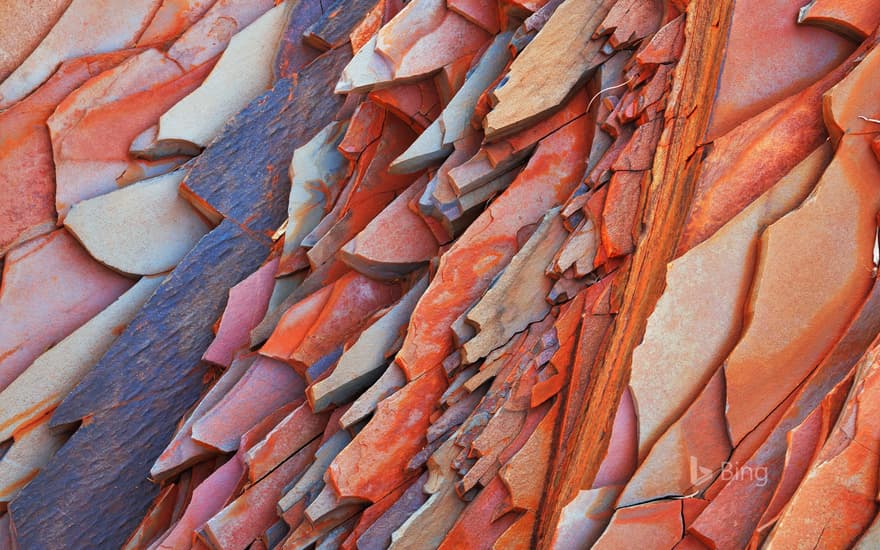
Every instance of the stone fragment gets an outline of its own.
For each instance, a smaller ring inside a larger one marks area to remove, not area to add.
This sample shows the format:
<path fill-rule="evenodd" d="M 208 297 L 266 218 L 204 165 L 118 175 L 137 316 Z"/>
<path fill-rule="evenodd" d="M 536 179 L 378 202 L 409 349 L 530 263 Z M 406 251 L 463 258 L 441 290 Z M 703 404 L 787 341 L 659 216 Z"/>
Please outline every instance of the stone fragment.
<path fill-rule="evenodd" d="M 104 194 L 118 188 L 117 179 L 134 161 L 129 151 L 132 140 L 156 122 L 161 113 L 196 87 L 204 79 L 211 67 L 211 58 L 200 65 L 184 70 L 179 62 L 156 49 L 148 49 L 89 80 L 65 99 L 48 119 L 56 171 L 56 205 L 61 221 L 71 207 L 78 202 Z"/>
<path fill-rule="evenodd" d="M 273 65 L 276 46 L 286 23 L 291 3 L 285 1 L 270 9 L 233 36 L 214 67 L 201 85 L 175 104 L 159 118 L 158 141 L 184 141 L 204 148 L 219 134 L 227 120 L 249 104 L 252 99 L 269 89 L 273 81 Z"/>
<path fill-rule="evenodd" d="M 63 63 L 51 78 L 30 95 L 0 114 L 0 257 L 11 248 L 32 238 L 55 229 L 55 175 L 50 134 L 45 122 L 63 99 L 87 80 L 116 65 L 135 53 L 135 49 L 82 58 Z"/>
<path fill-rule="evenodd" d="M 228 367 L 234 359 L 236 352 L 244 348 L 249 343 L 249 333 L 264 316 L 268 307 L 273 284 L 273 275 L 277 269 L 278 261 L 274 260 L 265 264 L 241 282 L 230 289 L 227 303 L 220 319 L 214 340 L 202 356 L 204 361 Z"/>
<path fill-rule="evenodd" d="M 586 122 L 580 117 L 542 140 L 527 166 L 503 193 L 480 215 L 442 258 L 438 271 L 416 308 L 403 347 L 395 359 L 410 380 L 439 366 L 441 361 L 452 351 L 451 323 L 468 308 L 490 285 L 493 280 L 518 250 L 517 234 L 524 226 L 537 223 L 547 210 L 562 203 L 579 181 L 586 163 L 586 147 L 583 142 Z"/>
<path fill-rule="evenodd" d="M 258 358 L 242 377 L 219 402 L 192 425 L 192 436 L 194 441 L 222 452 L 231 452 L 237 449 L 242 435 L 265 417 L 280 407 L 302 398 L 303 382 L 299 376 L 284 364 L 267 358 Z"/>
<path fill-rule="evenodd" d="M 798 15 L 798 23 L 823 27 L 858 41 L 864 40 L 875 30 L 880 22 L 880 7 L 873 2 L 866 2 L 847 0 L 813 0 L 801 8 Z"/>
<path fill-rule="evenodd" d="M 354 343 L 346 349 L 328 377 L 319 379 L 306 390 L 309 402 L 315 411 L 322 411 L 333 405 L 339 406 L 358 395 L 377 380 L 390 359 L 390 353 L 406 327 L 415 306 L 428 284 L 427 277 L 421 277 L 405 295 L 376 321 L 362 332 Z"/>
<path fill-rule="evenodd" d="M 212 144 L 194 162 L 182 185 L 181 193 L 211 219 L 228 218 L 256 232 L 273 234 L 285 219 L 286 203 L 278 197 L 287 197 L 291 191 L 287 169 L 293 151 L 313 138 L 316 133 L 330 122 L 341 104 L 341 99 L 332 96 L 330 85 L 350 55 L 342 47 L 323 55 L 298 74 L 296 79 L 286 78 L 278 81 L 272 89 L 254 100 L 228 122 Z"/>
<path fill-rule="evenodd" d="M 590 39 L 615 2 L 611 0 L 596 2 L 585 0 L 565 0 L 534 39 L 512 63 L 504 83 L 492 93 L 495 104 L 493 110 L 485 117 L 484 126 L 487 139 L 492 140 L 525 127 L 555 110 L 565 102 L 607 56 L 600 51 L 604 41 Z M 580 55 L 569 55 L 573 51 L 581 51 Z"/>
<path fill-rule="evenodd" d="M 786 176 L 710 238 L 669 264 L 666 277 L 666 289 L 649 317 L 644 338 L 633 354 L 630 386 L 639 411 L 640 457 L 644 458 L 656 440 L 684 411 L 706 385 L 738 340 L 744 323 L 743 308 L 755 273 L 760 235 L 765 228 L 799 205 L 808 195 L 830 161 L 832 153 L 831 146 L 825 145 L 811 154 Z"/>
<path fill-rule="evenodd" d="M 0 323 L 0 389 L 5 389 L 39 356 L 69 335 L 109 305 L 132 286 L 132 281 L 115 273 L 95 262 L 66 230 L 61 229 L 29 241 L 10 252 L 4 262 L 0 295 L 0 318 L 13 321 Z"/>
<path fill-rule="evenodd" d="M 753 289 L 748 301 L 750 321 L 725 364 L 727 387 L 727 417 L 732 441 L 737 444 L 792 391 L 797 387 L 828 351 L 864 299 L 872 283 L 875 216 L 880 204 L 880 189 L 874 184 L 880 176 L 880 166 L 875 161 L 864 135 L 843 137 L 831 163 L 811 194 L 798 209 L 771 225 L 762 236 Z M 835 250 L 835 262 L 821 261 L 823 250 Z M 773 385 L 763 384 L 756 376 L 773 378 Z M 798 266 L 811 266 L 808 278 Z M 767 339 L 766 334 L 774 334 L 774 339 Z"/>
<path fill-rule="evenodd" d="M 8 108 L 29 94 L 49 78 L 61 63 L 79 57 L 120 50 L 134 46 L 139 35 L 149 23 L 154 11 L 162 0 L 134 0 L 118 6 L 111 0 L 72 0 L 57 21 L 23 62 L 6 78 L 0 84 L 0 109 Z M 36 7 L 28 4 L 28 12 Z M 19 36 L 16 28 L 16 42 Z"/>
<path fill-rule="evenodd" d="M 175 423 L 203 392 L 205 366 L 198 361 L 212 339 L 211 324 L 219 316 L 229 288 L 256 269 L 268 253 L 267 245 L 250 237 L 232 222 L 224 222 L 203 238 L 164 281 L 91 372 L 62 403 L 52 417 L 52 425 L 71 424 L 89 415 L 90 420 L 82 425 L 35 480 L 24 489 L 10 506 L 19 543 L 26 547 L 119 546 L 135 528 L 159 489 L 147 480 L 150 467 L 173 434 Z M 73 530 L 65 527 L 72 521 L 83 528 Z M 95 456 L 106 457 L 113 462 L 95 462 Z M 49 510 L 44 505 L 48 497 L 55 503 Z M 142 379 L 153 381 L 148 385 L 131 382 Z M 74 471 L 78 483 L 70 483 Z"/>
<path fill-rule="evenodd" d="M 466 320 L 477 329 L 476 335 L 463 346 L 463 360 L 467 363 L 474 363 L 505 343 L 515 334 L 525 329 L 530 324 L 543 318 L 550 311 L 550 304 L 542 298 L 550 291 L 551 281 L 543 274 L 567 235 L 556 207 L 549 211 L 529 239 L 514 256 L 499 277 L 472 309 L 467 314 Z"/>
<path fill-rule="evenodd" d="M 176 192 L 184 174 L 183 170 L 164 175 L 145 180 L 105 195 L 77 203 L 65 218 L 65 226 L 82 243 L 92 256 L 103 264 L 118 271 L 133 275 L 152 275 L 171 270 L 211 228 L 190 205 Z"/>
<path fill-rule="evenodd" d="M 49 416 L 47 415 L 15 431 L 13 444 L 4 454 L 0 462 L 0 507 L 6 507 L 11 500 L 15 498 L 22 487 L 27 485 L 49 461 L 66 439 L 65 434 L 53 432 L 48 426 Z"/>
<path fill-rule="evenodd" d="M 162 281 L 162 276 L 143 278 L 103 310 L 40 356 L 20 375 L 0 393 L 0 441 L 8 439 L 15 432 L 53 410 L 93 367 Z"/>

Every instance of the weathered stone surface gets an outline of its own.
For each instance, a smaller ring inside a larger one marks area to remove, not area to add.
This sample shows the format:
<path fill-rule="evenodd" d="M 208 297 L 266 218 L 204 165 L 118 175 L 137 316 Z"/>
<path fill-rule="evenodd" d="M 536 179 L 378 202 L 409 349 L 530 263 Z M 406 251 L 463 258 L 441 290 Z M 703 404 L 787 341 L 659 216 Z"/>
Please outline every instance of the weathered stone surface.
<path fill-rule="evenodd" d="M 184 70 L 180 62 L 156 49 L 148 49 L 89 80 L 64 100 L 47 121 L 51 134 L 56 173 L 56 207 L 62 220 L 71 206 L 83 200 L 107 193 L 118 188 L 117 177 L 136 161 L 131 157 L 129 150 L 132 140 L 148 127 L 152 126 L 165 110 L 196 87 L 208 73 L 212 62 L 210 58 L 200 65 Z"/>
<path fill-rule="evenodd" d="M 338 257 L 354 269 L 368 276 L 377 278 L 390 279 L 401 277 L 424 265 L 437 255 L 439 246 L 432 232 L 421 216 L 412 210 L 411 203 L 417 200 L 424 190 L 426 181 L 423 177 L 422 184 L 414 183 L 400 194 L 361 231 L 339 251 Z"/>
<path fill-rule="evenodd" d="M 215 338 L 202 357 L 203 360 L 228 367 L 234 359 L 236 352 L 243 349 L 249 341 L 249 333 L 264 316 L 268 307 L 273 285 L 273 276 L 277 268 L 278 263 L 277 259 L 265 264 L 258 270 L 230 289 L 227 303 L 218 325 Z"/>
<path fill-rule="evenodd" d="M 143 278 L 112 303 L 64 339 L 37 358 L 30 366 L 0 393 L 0 442 L 8 439 L 17 430 L 53 410 L 93 367 L 161 282 L 163 276 Z"/>
<path fill-rule="evenodd" d="M 124 49 L 135 45 L 137 38 L 149 22 L 161 0 L 134 0 L 118 6 L 111 0 L 73 0 L 56 23 L 30 54 L 0 85 L 0 109 L 7 108 L 33 91 L 49 77 L 61 63 L 78 57 Z"/>
<path fill-rule="evenodd" d="M 559 107 L 606 57 L 600 50 L 602 42 L 590 39 L 615 2 L 611 0 L 596 2 L 588 0 L 565 0 L 534 39 L 512 63 L 505 83 L 491 93 L 496 103 L 493 110 L 486 116 L 484 126 L 488 140 L 494 139 L 521 129 Z M 570 51 L 581 51 L 580 55 L 570 55 Z"/>
<path fill-rule="evenodd" d="M 205 147 L 219 134 L 227 120 L 249 104 L 252 99 L 267 90 L 273 82 L 273 62 L 277 44 L 287 20 L 290 2 L 283 2 L 262 15 L 232 37 L 227 47 L 210 73 L 201 85 L 174 105 L 159 118 L 158 141 L 168 140 L 189 142 L 199 147 Z"/>
<path fill-rule="evenodd" d="M 16 431 L 13 443 L 0 460 L 0 506 L 5 507 L 38 473 L 41 468 L 47 463 L 66 440 L 65 434 L 53 432 L 48 426 L 49 416 L 47 415 Z"/>
<path fill-rule="evenodd" d="M 211 228 L 186 200 L 178 196 L 178 186 L 184 175 L 182 170 L 145 180 L 105 195 L 77 203 L 65 218 L 65 225 L 95 259 L 114 270 L 133 275 L 152 275 L 171 270 Z"/>
<path fill-rule="evenodd" d="M 390 354 L 402 331 L 406 328 L 415 305 L 427 286 L 427 277 L 422 276 L 405 295 L 376 321 L 362 332 L 354 343 L 345 350 L 330 375 L 317 381 L 306 390 L 312 408 L 316 411 L 322 411 L 333 405 L 343 405 L 375 382 L 390 359 Z"/>
<path fill-rule="evenodd" d="M 200 19 L 205 13 L 218 0 L 163 0 L 161 6 L 155 11 L 149 24 L 138 39 L 137 46 L 151 46 L 177 38 L 181 34 Z"/>
<path fill-rule="evenodd" d="M 463 346 L 462 359 L 468 363 L 474 363 L 505 343 L 515 334 L 527 328 L 529 324 L 540 320 L 550 311 L 550 305 L 544 298 L 550 289 L 551 281 L 543 274 L 567 235 L 557 209 L 550 210 L 529 239 L 511 260 L 499 277 L 479 301 L 467 314 L 466 320 L 477 329 L 476 335 Z"/>
<path fill-rule="evenodd" d="M 826 30 L 797 24 L 798 9 L 805 3 L 800 0 L 775 0 L 771 2 L 751 0 L 737 2 L 734 11 L 730 34 L 711 122 L 706 139 L 710 141 L 725 134 L 740 123 L 814 83 L 842 62 L 854 49 L 854 43 Z"/>
<path fill-rule="evenodd" d="M 92 415 L 10 507 L 20 544 L 30 547 L 115 546 L 123 542 L 145 512 L 158 489 L 147 480 L 150 467 L 173 433 L 174 425 L 202 391 L 205 368 L 198 360 L 212 338 L 210 326 L 220 313 L 228 289 L 256 268 L 268 252 L 266 245 L 251 238 L 232 222 L 225 222 L 203 238 L 162 284 L 101 360 L 58 409 L 52 419 L 53 425 L 68 424 Z M 83 527 L 74 531 L 65 527 L 70 520 Z M 56 504 L 48 511 L 43 504 L 50 499 Z M 149 378 L 150 384 L 132 382 Z"/>
<path fill-rule="evenodd" d="M 72 0 L 39 0 L 35 2 L 29 3 L 7 2 L 0 6 L 0 82 L 6 79 L 27 57 L 38 45 L 62 15 Z"/>
<path fill-rule="evenodd" d="M 377 0 L 336 0 L 326 8 L 321 17 L 305 30 L 303 34 L 304 41 L 313 47 L 322 50 L 328 50 L 341 46 L 349 41 L 349 35 L 352 31 L 367 15 L 378 4 Z"/>
<path fill-rule="evenodd" d="M 812 0 L 801 8 L 798 17 L 798 23 L 823 27 L 858 41 L 863 40 L 875 30 L 880 22 L 880 5 L 873 1 L 834 0 Z"/>
<path fill-rule="evenodd" d="M 736 347 L 725 362 L 727 386 L 727 417 L 733 442 L 738 443 L 799 384 L 827 352 L 866 296 L 872 282 L 873 252 L 876 229 L 875 215 L 880 205 L 880 189 L 874 184 L 880 177 L 880 165 L 875 161 L 864 135 L 843 137 L 832 161 L 809 198 L 798 209 L 770 226 L 762 236 L 754 286 L 748 303 L 751 319 Z M 826 250 L 834 250 L 835 260 L 830 262 L 824 260 Z M 800 266 L 810 266 L 808 277 Z M 761 383 L 772 377 L 773 384 Z M 773 339 L 766 338 L 766 334 L 775 334 Z"/>
<path fill-rule="evenodd" d="M 229 121 L 214 142 L 196 160 L 182 184 L 182 192 L 194 205 L 214 219 L 223 216 L 246 226 L 253 231 L 271 234 L 280 226 L 285 217 L 286 204 L 283 198 L 289 196 L 290 184 L 287 168 L 294 150 L 307 142 L 332 120 L 342 102 L 341 98 L 332 95 L 332 83 L 350 57 L 345 48 L 339 48 L 323 55 L 298 74 L 296 79 L 286 78 L 278 81 L 270 91 L 258 97 Z"/>
<path fill-rule="evenodd" d="M 586 164 L 584 139 L 586 122 L 582 116 L 541 141 L 527 166 L 511 184 L 468 229 L 442 258 L 437 274 L 414 312 L 403 347 L 395 360 L 406 373 L 409 380 L 438 367 L 452 350 L 452 333 L 449 327 L 489 286 L 493 280 L 518 250 L 517 234 L 524 226 L 537 223 L 548 209 L 561 203 L 579 181 Z"/>
<path fill-rule="evenodd" d="M 745 302 L 754 276 L 760 234 L 769 225 L 799 205 L 810 192 L 831 159 L 832 148 L 827 145 L 815 151 L 786 176 L 710 238 L 669 264 L 666 277 L 666 288 L 649 319 L 643 340 L 633 352 L 630 386 L 639 410 L 639 455 L 643 458 L 667 427 L 679 417 L 707 383 L 736 343 L 742 331 Z"/>
<path fill-rule="evenodd" d="M 60 229 L 25 243 L 8 254 L 4 264 L 0 294 L 0 318 L 5 319 L 0 325 L 0 389 L 4 389 L 12 382 L 40 355 L 63 339 L 114 301 L 132 285 L 132 281 L 111 271 L 94 261 L 66 230 Z"/>
<path fill-rule="evenodd" d="M 351 169 L 350 161 L 337 149 L 348 127 L 345 122 L 331 122 L 308 142 L 294 151 L 290 165 L 289 172 L 291 187 L 288 203 L 287 218 L 279 274 L 287 274 L 308 266 L 301 245 L 304 238 L 311 233 L 332 208 L 334 203 L 341 193 Z"/>
<path fill-rule="evenodd" d="M 0 114 L 0 257 L 12 247 L 55 228 L 55 174 L 49 130 L 44 124 L 56 107 L 68 94 L 99 73 L 116 65 L 135 53 L 135 49 L 82 58 L 64 63 L 52 77 L 31 95 Z"/>
<path fill-rule="evenodd" d="M 302 401 L 304 385 L 302 379 L 285 364 L 265 357 L 259 357 L 222 399 L 192 425 L 192 437 L 195 442 L 225 453 L 237 450 L 242 436 L 261 421 L 278 409 L 288 404 Z"/>

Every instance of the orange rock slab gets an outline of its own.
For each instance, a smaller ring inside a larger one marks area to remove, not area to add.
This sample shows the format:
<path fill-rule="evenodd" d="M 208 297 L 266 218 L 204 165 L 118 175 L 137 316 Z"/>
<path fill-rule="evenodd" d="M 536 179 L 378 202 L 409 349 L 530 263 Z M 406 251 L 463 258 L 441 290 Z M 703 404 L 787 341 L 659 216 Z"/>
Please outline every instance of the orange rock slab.
<path fill-rule="evenodd" d="M 518 249 L 517 235 L 522 228 L 539 222 L 546 211 L 564 201 L 580 180 L 585 168 L 588 145 L 585 138 L 587 125 L 586 116 L 576 119 L 541 141 L 527 166 L 503 193 L 479 216 L 441 259 L 437 273 L 414 311 L 403 347 L 395 359 L 410 381 L 439 366 L 453 348 L 451 325 L 489 286 L 493 279 L 510 260 Z"/>

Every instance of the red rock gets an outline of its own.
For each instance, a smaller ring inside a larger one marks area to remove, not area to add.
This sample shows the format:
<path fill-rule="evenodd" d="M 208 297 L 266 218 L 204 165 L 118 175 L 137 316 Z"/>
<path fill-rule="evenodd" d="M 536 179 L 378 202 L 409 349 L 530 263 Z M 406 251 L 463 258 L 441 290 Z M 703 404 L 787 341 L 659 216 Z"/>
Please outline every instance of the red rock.
<path fill-rule="evenodd" d="M 411 84 L 403 84 L 370 92 L 368 99 L 396 115 L 409 125 L 415 132 L 421 132 L 431 124 L 439 115 L 442 108 L 436 87 L 431 80 L 422 80 Z"/>
<path fill-rule="evenodd" d="M 255 482 L 271 472 L 277 466 L 304 447 L 313 439 L 323 432 L 329 417 L 328 413 L 313 414 L 307 404 L 303 403 L 289 414 L 270 431 L 263 440 L 252 447 L 245 455 L 245 461 L 248 466 L 248 476 L 251 482 Z"/>
<path fill-rule="evenodd" d="M 354 269 L 368 276 L 386 279 L 397 278 L 425 264 L 437 254 L 439 246 L 431 231 L 420 216 L 410 209 L 409 203 L 420 196 L 424 190 L 427 181 L 423 179 L 422 184 L 414 183 L 400 194 L 359 233 L 340 250 L 341 259 Z"/>
<path fill-rule="evenodd" d="M 44 0 L 28 4 L 14 2 L 4 3 L 0 8 L 0 82 L 6 79 L 27 57 L 36 47 L 62 15 L 70 3 L 70 0 Z"/>
<path fill-rule="evenodd" d="M 331 294 L 334 287 L 332 284 L 322 287 L 288 309 L 283 315 L 268 340 L 260 349 L 260 354 L 277 359 L 287 361 L 298 348 L 306 334 L 313 325 L 321 313 Z"/>
<path fill-rule="evenodd" d="M 213 548 L 234 549 L 244 549 L 255 539 L 272 526 L 278 519 L 276 511 L 277 500 L 282 488 L 305 470 L 320 442 L 314 440 L 299 452 L 281 464 L 265 477 L 248 488 L 236 499 L 206 522 L 203 528 L 205 536 Z"/>
<path fill-rule="evenodd" d="M 625 392 L 621 399 L 620 404 L 614 418 L 608 448 L 593 482 L 593 488 L 607 486 L 624 485 L 631 477 L 636 468 L 638 458 L 637 447 L 637 419 L 636 412 L 630 392 Z"/>
<path fill-rule="evenodd" d="M 504 533 L 517 518 L 516 513 L 509 513 L 499 518 L 493 518 L 494 513 L 505 497 L 506 489 L 500 478 L 495 477 L 476 497 L 463 511 L 461 515 L 438 548 L 438 550 L 453 550 L 459 548 L 469 548 L 485 550 L 490 550 L 498 537 Z"/>
<path fill-rule="evenodd" d="M 635 506 L 618 509 L 614 514 L 606 530 L 591 548 L 607 550 L 630 547 L 649 548 L 672 548 L 682 537 L 682 505 L 680 500 L 660 500 Z"/>
<path fill-rule="evenodd" d="M 491 34 L 496 34 L 500 31 L 499 10 L 497 2 L 483 2 L 479 0 L 447 0 L 447 7 L 472 22 L 478 25 Z"/>
<path fill-rule="evenodd" d="M 268 358 L 261 358 L 256 360 L 245 374 L 227 394 L 207 413 L 192 426 L 192 436 L 195 441 L 224 452 L 235 451 L 239 446 L 240 437 L 262 419 L 273 411 L 286 404 L 303 398 L 304 384 L 302 379 L 286 365 Z"/>
<path fill-rule="evenodd" d="M 373 418 L 346 448 L 334 459 L 328 471 L 328 481 L 343 500 L 355 499 L 376 502 L 408 479 L 412 475 L 406 471 L 406 466 L 414 455 L 423 447 L 425 434 L 430 424 L 430 414 L 447 384 L 445 376 L 441 370 L 435 369 L 408 384 L 390 397 L 380 402 Z"/>
<path fill-rule="evenodd" d="M 256 272 L 232 288 L 223 314 L 219 321 L 216 337 L 203 355 L 203 360 L 227 367 L 231 364 L 235 353 L 249 343 L 249 333 L 263 318 L 268 307 L 274 281 L 273 277 L 278 265 L 278 260 L 276 259 L 265 264 Z"/>
<path fill-rule="evenodd" d="M 161 43 L 177 38 L 192 25 L 200 19 L 203 15 L 217 0 L 163 0 L 161 5 L 155 12 L 149 24 L 140 36 L 137 43 L 138 46 L 147 46 Z"/>
<path fill-rule="evenodd" d="M 0 109 L 5 109 L 27 96 L 49 78 L 61 63 L 80 57 L 121 50 L 135 46 L 137 38 L 147 25 L 161 0 L 138 0 L 117 4 L 110 0 L 72 0 L 58 20 L 14 72 L 0 82 Z M 40 4 L 27 3 L 27 11 L 36 10 L 44 6 Z M 20 28 L 16 28 L 13 34 L 18 41 Z M 4 35 L 10 30 L 3 27 Z M 4 11 L 3 16 L 11 15 Z"/>
<path fill-rule="evenodd" d="M 849 0 L 813 0 L 801 8 L 798 18 L 798 23 L 823 27 L 858 41 L 864 40 L 875 30 L 880 22 L 880 5 L 871 1 L 866 2 Z"/>
<path fill-rule="evenodd" d="M 227 462 L 213 473 L 195 489 L 183 515 L 171 530 L 161 540 L 154 543 L 152 548 L 163 549 L 185 550 L 192 547 L 193 532 L 206 521 L 222 509 L 226 502 L 232 498 L 244 473 L 243 467 L 238 456 L 232 456 Z"/>
<path fill-rule="evenodd" d="M 537 223 L 546 210 L 561 203 L 579 181 L 585 165 L 585 118 L 579 118 L 542 140 L 527 166 L 505 192 L 496 199 L 441 259 L 437 274 L 415 310 L 403 347 L 395 360 L 411 380 L 436 367 L 452 350 L 451 332 L 448 327 L 486 290 L 494 277 L 514 255 L 518 246 L 516 240 L 517 232 L 525 225 Z"/>
<path fill-rule="evenodd" d="M 45 123 L 56 107 L 67 95 L 87 80 L 123 61 L 137 50 L 125 50 L 118 52 L 77 59 L 64 63 L 52 77 L 31 95 L 0 114 L 0 257 L 16 245 L 55 228 L 55 186 L 51 139 Z"/>
<path fill-rule="evenodd" d="M 381 499 L 375 504 L 368 506 L 363 512 L 349 535 L 340 547 L 341 550 L 350 550 L 361 547 L 358 542 L 365 532 L 368 531 L 375 521 L 382 517 L 411 487 L 418 487 L 419 481 L 419 479 L 408 485 L 402 485 Z M 365 537 L 364 541 L 365 545 L 367 540 Z M 425 480 L 420 478 L 422 482 Z"/>
<path fill-rule="evenodd" d="M 874 160 L 864 136 L 843 137 L 832 162 L 812 193 L 798 209 L 769 227 L 762 236 L 761 250 L 749 305 L 751 318 L 739 342 L 725 363 L 727 386 L 727 417 L 732 439 L 736 444 L 793 391 L 830 349 L 838 335 L 857 311 L 872 283 L 872 254 L 875 236 L 875 214 L 880 205 L 880 191 L 873 182 L 880 178 L 880 166 Z M 835 250 L 835 262 L 825 261 L 825 250 Z M 774 380 L 771 386 L 760 381 L 768 376 Z M 809 276 L 804 277 L 803 265 L 810 265 Z M 828 233 L 827 227 L 836 228 L 833 235 Z M 775 334 L 775 339 L 767 340 L 766 334 Z M 849 235 L 845 241 L 840 241 L 840 235 Z"/>
<path fill-rule="evenodd" d="M 643 172 L 635 172 L 623 171 L 614 173 L 608 186 L 608 192 L 601 219 L 601 239 L 606 257 L 611 258 L 622 256 L 632 253 L 635 249 L 635 236 L 637 232 L 636 223 L 639 218 L 639 211 L 642 185 L 645 178 L 650 176 Z"/>
<path fill-rule="evenodd" d="M 680 255 L 707 238 L 782 177 L 826 140 L 826 129 L 821 117 L 822 95 L 844 77 L 853 66 L 857 57 L 865 51 L 859 50 L 844 63 L 801 92 L 775 104 L 714 141 L 713 147 L 702 164 L 687 220 L 675 255 Z"/>
<path fill-rule="evenodd" d="M 62 102 L 48 120 L 52 141 L 56 173 L 56 208 L 61 219 L 74 203 L 109 192 L 117 187 L 116 177 L 126 169 L 131 161 L 129 147 L 133 139 L 156 122 L 162 113 L 198 86 L 210 70 L 212 63 L 207 62 L 188 72 L 183 72 L 177 62 L 155 49 L 149 49 L 86 82 Z"/>
<path fill-rule="evenodd" d="M 113 272 L 94 261 L 66 231 L 61 229 L 27 242 L 8 253 L 4 264 L 0 294 L 0 318 L 5 320 L 0 326 L 0 389 L 5 388 L 40 355 L 109 305 L 133 285 L 132 281 Z"/>
<path fill-rule="evenodd" d="M 724 391 L 723 377 L 719 370 L 710 380 L 701 394 L 683 414 L 656 442 L 630 479 L 619 480 L 625 487 L 617 503 L 618 506 L 628 506 L 666 497 L 682 497 L 702 490 L 709 485 L 730 455 L 732 450 L 726 430 L 724 419 Z"/>
<path fill-rule="evenodd" d="M 391 304 L 401 296 L 401 286 L 397 283 L 375 281 L 357 273 L 349 273 L 334 283 L 320 311 L 308 330 L 303 332 L 299 343 L 284 359 L 302 373 L 324 358 L 339 351 L 346 340 L 364 328 L 368 318 L 377 311 Z"/>
<path fill-rule="evenodd" d="M 816 82 L 838 65 L 853 51 L 854 45 L 846 39 L 825 30 L 796 24 L 798 11 L 804 3 L 800 0 L 774 0 L 770 2 L 754 0 L 750 2 L 738 2 L 735 7 L 711 121 L 706 140 L 711 141 L 727 133 L 742 122 Z"/>
<path fill-rule="evenodd" d="M 855 385 L 849 396 L 840 420 L 792 498 L 766 542 L 768 548 L 790 547 L 801 540 L 808 540 L 832 547 L 845 547 L 854 543 L 873 520 L 877 507 L 876 498 L 878 490 L 877 482 L 880 435 L 877 422 L 878 386 L 876 349 L 871 349 L 859 363 Z"/>

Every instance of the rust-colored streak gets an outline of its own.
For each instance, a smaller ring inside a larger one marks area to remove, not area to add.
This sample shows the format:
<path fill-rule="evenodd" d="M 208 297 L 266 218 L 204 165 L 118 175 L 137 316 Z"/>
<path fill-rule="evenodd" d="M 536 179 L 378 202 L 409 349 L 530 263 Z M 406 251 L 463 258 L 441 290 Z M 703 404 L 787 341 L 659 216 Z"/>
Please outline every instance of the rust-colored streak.
<path fill-rule="evenodd" d="M 714 97 L 733 6 L 733 0 L 696 0 L 689 5 L 686 16 L 685 49 L 676 70 L 665 116 L 665 125 L 653 164 L 653 179 L 647 186 L 641 236 L 632 258 L 624 287 L 621 309 L 614 323 L 604 352 L 595 365 L 585 392 L 582 420 L 575 430 L 568 454 L 556 462 L 561 466 L 552 474 L 542 505 L 537 532 L 539 548 L 549 548 L 563 507 L 584 487 L 590 487 L 608 446 L 615 412 L 628 382 L 632 353 L 644 333 L 648 317 L 664 288 L 666 265 L 673 255 L 688 210 L 701 161 L 700 144 L 707 129 L 712 102 L 705 99 Z"/>

